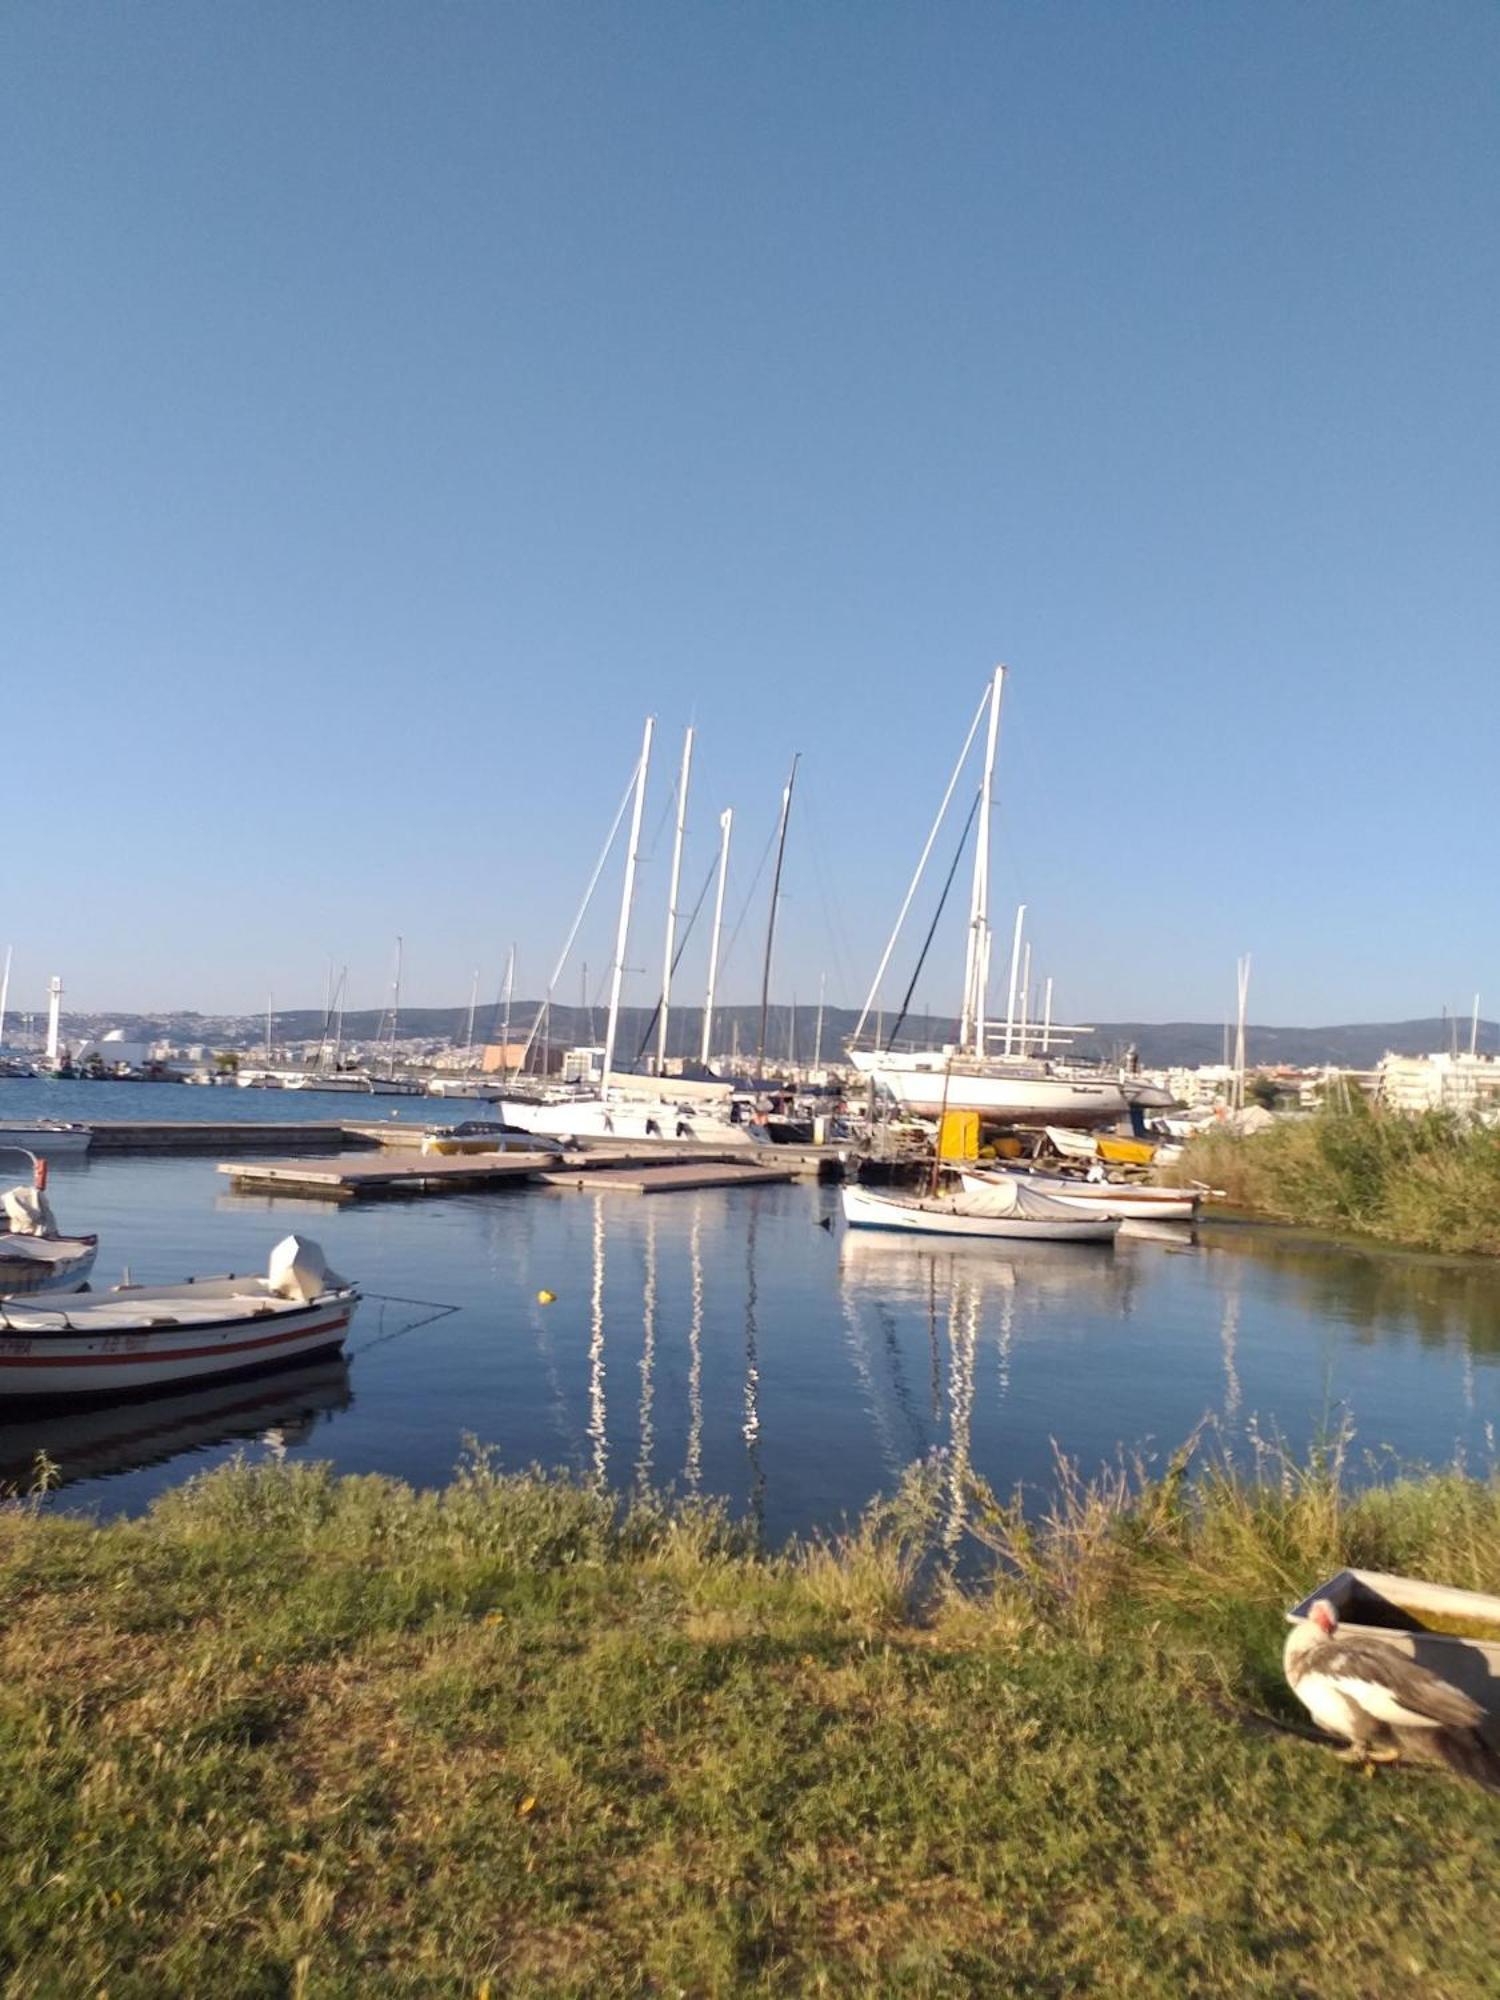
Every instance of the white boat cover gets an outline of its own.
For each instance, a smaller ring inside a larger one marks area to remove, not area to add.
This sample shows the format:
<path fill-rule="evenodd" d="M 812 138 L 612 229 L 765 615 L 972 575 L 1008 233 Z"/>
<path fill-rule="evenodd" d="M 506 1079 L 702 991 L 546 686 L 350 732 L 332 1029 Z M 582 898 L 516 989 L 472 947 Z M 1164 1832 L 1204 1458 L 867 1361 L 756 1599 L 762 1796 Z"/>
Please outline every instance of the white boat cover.
<path fill-rule="evenodd" d="M 11 1233 L 17 1236 L 50 1237 L 57 1235 L 56 1220 L 44 1191 L 30 1185 L 18 1185 L 4 1191 L 0 1203 Z"/>
<path fill-rule="evenodd" d="M 347 1283 L 328 1268 L 320 1247 L 311 1240 L 292 1234 L 281 1240 L 271 1252 L 267 1277 L 268 1288 L 277 1296 L 310 1304 L 328 1291 L 344 1288 Z"/>
<path fill-rule="evenodd" d="M 1017 1179 L 967 1189 L 953 1197 L 953 1207 L 957 1213 L 979 1217 L 1012 1218 L 1028 1220 L 1077 1220 L 1079 1211 L 1034 1190 Z"/>

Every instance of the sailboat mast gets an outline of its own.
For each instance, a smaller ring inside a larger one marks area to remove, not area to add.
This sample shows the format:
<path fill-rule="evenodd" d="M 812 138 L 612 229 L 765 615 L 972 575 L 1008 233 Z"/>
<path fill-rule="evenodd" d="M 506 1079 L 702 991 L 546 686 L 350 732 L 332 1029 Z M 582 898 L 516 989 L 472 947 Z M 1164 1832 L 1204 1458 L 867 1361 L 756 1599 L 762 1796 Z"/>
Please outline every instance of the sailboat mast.
<path fill-rule="evenodd" d="M 1004 1045 L 1004 1054 L 1012 1054 L 1016 1003 L 1026 905 L 1023 903 L 1017 906 L 1010 963 L 1008 999 Z"/>
<path fill-rule="evenodd" d="M 960 1046 L 971 1041 L 974 1056 L 982 1059 L 985 1053 L 985 1027 L 989 950 L 989 879 L 993 785 L 1000 715 L 1006 668 L 1000 664 L 995 670 L 991 689 L 971 895 L 970 931 L 967 949 L 963 1020 L 960 1033 Z"/>
<path fill-rule="evenodd" d="M 1042 1050 L 1044 1054 L 1049 1051 L 1052 1016 L 1053 990 L 1053 978 L 1049 975 L 1045 982 L 1044 1015 L 1042 1038 Z"/>
<path fill-rule="evenodd" d="M 637 866 L 646 786 L 655 718 L 648 717 L 645 722 L 633 800 L 615 953 L 612 971 L 600 1098 L 607 1102 L 617 1036 L 619 1011 Z"/>
<path fill-rule="evenodd" d="M 702 1028 L 700 1059 L 705 1068 L 710 1062 L 712 1028 L 722 929 L 733 812 L 732 808 L 723 811 L 720 816 L 721 843 L 705 1006 Z"/>
<path fill-rule="evenodd" d="M 347 965 L 341 968 L 335 994 L 334 1066 L 335 1072 L 339 1069 L 341 1061 L 345 997 L 347 982 Z"/>
<path fill-rule="evenodd" d="M 677 813 L 670 876 L 658 1035 L 657 1074 L 663 1074 L 667 1050 L 668 1024 L 682 855 L 685 833 L 687 800 L 695 729 L 690 724 L 685 731 L 682 763 L 678 788 Z"/>
<path fill-rule="evenodd" d="M 502 1075 L 509 1077 L 509 1052 L 511 1028 L 511 1010 L 513 993 L 516 953 L 516 947 L 513 942 L 509 948 L 504 986 L 502 1038 Z"/>
<path fill-rule="evenodd" d="M 800 753 L 795 753 L 782 801 L 776 858 L 771 894 L 763 968 L 756 1066 L 756 1082 L 761 1082 L 764 1060 L 770 983 L 775 927 L 789 817 Z"/>
<path fill-rule="evenodd" d="M 468 991 L 468 1033 L 464 1039 L 464 1053 L 468 1058 L 468 1066 L 474 1069 L 474 1008 L 480 1004 L 480 968 L 474 965 L 474 982 Z"/>
<path fill-rule="evenodd" d="M 821 1055 L 824 1019 L 824 997 L 826 986 L 826 971 L 820 974 L 818 1007 L 816 1018 L 813 1063 L 814 1070 L 821 1068 Z"/>
<path fill-rule="evenodd" d="M 392 994 L 390 1033 L 387 1063 L 387 1079 L 394 1077 L 396 1043 L 398 1031 L 403 951 L 403 938 L 398 934 L 396 941 L 396 952 Z"/>

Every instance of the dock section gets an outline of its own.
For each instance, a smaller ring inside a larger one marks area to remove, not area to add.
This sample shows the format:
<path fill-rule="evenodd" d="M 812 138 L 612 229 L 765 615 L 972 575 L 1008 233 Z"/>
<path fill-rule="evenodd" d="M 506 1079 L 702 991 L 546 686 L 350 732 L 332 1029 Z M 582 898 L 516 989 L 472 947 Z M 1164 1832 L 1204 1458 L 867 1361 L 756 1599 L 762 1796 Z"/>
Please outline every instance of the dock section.
<path fill-rule="evenodd" d="M 705 1160 L 675 1163 L 613 1164 L 595 1157 L 571 1166 L 543 1172 L 537 1177 L 546 1187 L 614 1191 L 648 1194 L 790 1182 L 794 1176 L 789 1168 L 721 1160 Z"/>
<path fill-rule="evenodd" d="M 221 1162 L 217 1171 L 230 1177 L 237 1192 L 309 1196 L 339 1202 L 381 1196 L 434 1194 L 524 1184 L 541 1170 L 558 1166 L 557 1152 L 515 1152 L 447 1156 L 383 1150 L 376 1156 L 364 1153 L 311 1158 Z"/>

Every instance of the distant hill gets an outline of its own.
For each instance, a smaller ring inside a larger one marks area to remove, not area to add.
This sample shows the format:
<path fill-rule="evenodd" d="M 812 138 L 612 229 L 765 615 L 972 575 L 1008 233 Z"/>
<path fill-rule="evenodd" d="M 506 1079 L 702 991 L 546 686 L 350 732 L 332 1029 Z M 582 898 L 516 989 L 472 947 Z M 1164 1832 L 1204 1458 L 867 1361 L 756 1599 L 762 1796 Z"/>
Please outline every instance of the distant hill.
<path fill-rule="evenodd" d="M 1304 1028 L 1250 1024 L 1246 1033 L 1251 1066 L 1335 1064 L 1356 1069 L 1371 1069 L 1387 1051 L 1415 1054 L 1468 1045 L 1469 1022 L 1428 1019 Z M 1145 1067 L 1215 1063 L 1223 1058 L 1225 1034 L 1222 1022 L 1100 1022 L 1092 1035 L 1072 1045 L 1077 1054 L 1114 1059 L 1133 1046 Z M 254 1015 L 218 1016 L 185 1013 L 160 1015 L 69 1015 L 64 1018 L 65 1034 L 72 1042 L 114 1026 L 131 1037 L 249 1049 L 263 1042 L 264 1022 Z M 819 1011 L 813 1006 L 772 1005 L 767 1021 L 767 1057 L 812 1059 Z M 399 1025 L 402 1042 L 456 1043 L 466 1032 L 468 1008 L 403 1008 Z M 739 1005 L 716 1009 L 715 1053 L 755 1054 L 759 1024 L 759 1007 Z M 553 1004 L 549 1033 L 554 1046 L 602 1040 L 604 1011 Z M 272 1030 L 279 1043 L 316 1040 L 323 1030 L 321 1009 L 277 1011 Z M 641 1047 L 656 1048 L 651 1010 L 627 1006 L 621 1013 L 620 1055 L 626 1061 Z M 700 1044 L 702 1009 L 686 1007 L 672 1009 L 669 1055 L 695 1054 Z M 901 1044 L 935 1044 L 955 1039 L 957 1022 L 950 1018 L 916 1015 L 902 1024 Z M 859 1018 L 853 1010 L 829 1006 L 823 1015 L 823 1059 L 836 1060 Z M 379 1033 L 383 1014 L 373 1009 L 344 1015 L 344 1040 L 369 1044 Z M 536 1000 L 516 1000 L 511 1010 L 512 1040 L 524 1040 L 537 1013 Z M 499 1011 L 486 1007 L 476 1018 L 476 1040 L 496 1040 L 501 1032 Z M 1478 1046 L 1481 1053 L 1500 1054 L 1500 1023 L 1480 1021 Z"/>

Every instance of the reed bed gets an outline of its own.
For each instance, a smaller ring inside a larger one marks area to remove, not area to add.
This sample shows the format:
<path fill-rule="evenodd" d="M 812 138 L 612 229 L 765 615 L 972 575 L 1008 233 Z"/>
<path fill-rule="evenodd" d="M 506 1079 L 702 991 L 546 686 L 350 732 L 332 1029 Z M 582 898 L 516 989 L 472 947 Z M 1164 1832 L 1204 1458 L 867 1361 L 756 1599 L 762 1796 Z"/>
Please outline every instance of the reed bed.
<path fill-rule="evenodd" d="M 1500 1587 L 1500 1486 L 1456 1473 L 1409 1476 L 1359 1491 L 1344 1436 L 1299 1463 L 1269 1442 L 1238 1472 L 1205 1439 L 1159 1467 L 1131 1461 L 1093 1480 L 1064 1465 L 1043 1515 L 973 1485 L 969 1518 L 988 1557 L 960 1582 L 939 1559 L 951 1540 L 952 1468 L 929 1460 L 844 1535 L 771 1553 L 720 1510 L 645 1497 L 624 1505 L 562 1476 L 504 1473 L 481 1453 L 436 1494 L 302 1464 L 234 1464 L 167 1496 L 143 1520 L 96 1526 L 28 1500 L 1 1510 L 0 1977 L 6 1995 L 975 1994 L 1492 1994 L 1500 1905 L 1495 1802 L 1427 1771 L 1359 1778 L 1309 1739 L 1278 1672 L 1285 1605 L 1347 1560 Z"/>
<path fill-rule="evenodd" d="M 1416 1115 L 1385 1113 L 1358 1095 L 1349 1103 L 1243 1137 L 1215 1130 L 1190 1141 L 1173 1173 L 1180 1182 L 1199 1181 L 1223 1190 L 1234 1205 L 1277 1220 L 1359 1234 L 1408 1247 L 1438 1252 L 1500 1255 L 1500 1130 L 1472 1124 L 1440 1111 Z"/>

